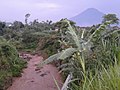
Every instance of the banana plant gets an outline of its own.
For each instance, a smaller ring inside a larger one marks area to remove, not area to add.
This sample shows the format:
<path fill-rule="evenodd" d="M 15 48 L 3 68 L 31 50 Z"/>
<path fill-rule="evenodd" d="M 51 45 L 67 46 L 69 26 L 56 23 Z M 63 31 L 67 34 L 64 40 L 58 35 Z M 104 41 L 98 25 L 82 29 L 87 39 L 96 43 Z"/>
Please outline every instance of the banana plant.
<path fill-rule="evenodd" d="M 115 33 L 119 31 L 120 31 L 120 30 L 114 31 L 107 31 L 106 27 L 112 22 L 110 21 L 103 23 L 91 34 L 89 36 L 86 41 L 85 34 L 86 31 L 83 28 L 81 35 L 77 35 L 76 30 L 73 26 L 71 26 L 70 22 L 66 19 L 64 19 L 63 22 L 66 22 L 68 24 L 67 31 L 66 29 L 65 35 L 63 33 L 62 36 L 63 38 L 63 34 L 64 36 L 64 37 L 61 42 L 61 40 L 58 41 L 63 44 L 71 46 L 67 48 L 58 53 L 51 56 L 39 64 L 38 67 L 41 67 L 45 65 L 54 61 L 64 60 L 62 61 L 69 59 L 70 62 L 68 62 L 64 64 L 61 65 L 60 68 L 62 67 L 63 69 L 60 71 L 64 71 L 68 70 L 70 71 L 68 75 L 68 76 L 73 74 L 75 73 L 71 73 L 73 69 L 71 66 L 72 66 L 77 70 L 75 71 L 82 72 L 84 77 L 86 72 L 86 68 L 85 53 L 83 52 L 89 52 L 93 46 L 94 41 L 96 41 L 100 39 L 101 37 L 102 39 L 100 40 L 104 40 L 103 41 L 102 45 L 106 48 L 106 43 L 105 45 L 104 39 L 110 35 Z M 65 67 L 68 66 L 68 68 Z M 76 60 L 77 62 L 74 61 Z"/>
<path fill-rule="evenodd" d="M 83 55 L 84 56 L 83 54 L 82 56 L 82 52 L 87 51 L 85 50 L 90 50 L 91 46 L 92 48 L 91 43 L 91 41 L 97 34 L 98 33 L 106 28 L 106 26 L 110 24 L 110 22 L 106 22 L 100 25 L 98 29 L 93 32 L 89 37 L 87 41 L 85 40 L 84 39 L 85 35 L 84 37 L 85 30 L 83 30 L 81 36 L 78 36 L 76 33 L 75 28 L 71 26 L 69 21 L 66 19 L 64 19 L 63 22 L 66 22 L 68 25 L 67 29 L 69 29 L 65 32 L 67 36 L 67 40 L 70 40 L 66 42 L 63 42 L 67 44 L 72 43 L 76 45 L 74 46 L 72 46 L 64 50 L 63 50 L 60 52 L 51 56 L 39 64 L 38 66 L 41 67 L 44 65 L 45 65 L 54 61 L 60 60 L 64 60 L 69 57 L 70 57 L 76 52 L 77 52 L 79 56 L 78 58 L 80 61 L 80 63 L 84 72 L 85 72 L 85 63 Z M 70 42 L 71 41 L 73 42 Z"/>

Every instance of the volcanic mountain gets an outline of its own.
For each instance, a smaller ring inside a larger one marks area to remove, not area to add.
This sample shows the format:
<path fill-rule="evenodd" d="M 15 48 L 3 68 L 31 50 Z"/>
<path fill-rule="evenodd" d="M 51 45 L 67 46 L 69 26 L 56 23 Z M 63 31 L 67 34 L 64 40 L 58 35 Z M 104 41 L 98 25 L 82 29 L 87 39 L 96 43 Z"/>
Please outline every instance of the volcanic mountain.
<path fill-rule="evenodd" d="M 88 9 L 77 15 L 69 19 L 71 20 L 75 22 L 76 22 L 77 25 L 82 26 L 88 26 L 95 25 L 101 23 L 103 18 L 102 18 L 104 15 L 105 14 L 101 12 L 94 8 L 88 8 Z"/>

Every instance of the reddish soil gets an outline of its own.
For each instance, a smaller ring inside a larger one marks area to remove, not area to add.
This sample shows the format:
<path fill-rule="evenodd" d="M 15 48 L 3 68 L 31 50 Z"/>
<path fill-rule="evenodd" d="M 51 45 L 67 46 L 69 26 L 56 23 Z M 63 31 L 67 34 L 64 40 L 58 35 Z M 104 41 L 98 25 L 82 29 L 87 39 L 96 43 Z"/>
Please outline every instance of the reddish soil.
<path fill-rule="evenodd" d="M 27 68 L 23 70 L 22 77 L 16 78 L 11 87 L 10 87 L 6 90 L 58 90 L 55 84 L 53 77 L 54 75 L 54 77 L 57 81 L 59 86 L 61 87 L 62 85 L 62 80 L 60 74 L 58 72 L 57 68 L 54 66 L 50 64 L 45 66 L 41 69 L 37 69 L 36 63 L 37 64 L 38 64 L 44 59 L 40 56 L 36 55 L 33 55 L 35 56 L 28 54 L 25 55 L 31 58 L 28 62 L 28 66 Z"/>

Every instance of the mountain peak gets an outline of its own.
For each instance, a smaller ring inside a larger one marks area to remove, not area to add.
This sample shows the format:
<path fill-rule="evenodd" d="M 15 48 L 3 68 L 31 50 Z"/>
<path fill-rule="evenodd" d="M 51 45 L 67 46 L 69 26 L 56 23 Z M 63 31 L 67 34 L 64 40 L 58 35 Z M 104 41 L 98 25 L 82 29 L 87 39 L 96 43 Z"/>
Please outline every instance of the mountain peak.
<path fill-rule="evenodd" d="M 75 16 L 70 19 L 71 20 L 75 22 L 76 22 L 77 25 L 84 26 L 88 26 L 101 23 L 103 15 L 105 14 L 103 13 L 98 10 L 94 8 L 88 8 L 88 9 L 79 14 Z"/>
<path fill-rule="evenodd" d="M 99 11 L 95 8 L 89 8 L 87 9 L 85 10 L 90 10 Z"/>
<path fill-rule="evenodd" d="M 89 8 L 82 12 L 83 13 L 95 13 L 104 14 L 98 10 L 94 8 Z"/>

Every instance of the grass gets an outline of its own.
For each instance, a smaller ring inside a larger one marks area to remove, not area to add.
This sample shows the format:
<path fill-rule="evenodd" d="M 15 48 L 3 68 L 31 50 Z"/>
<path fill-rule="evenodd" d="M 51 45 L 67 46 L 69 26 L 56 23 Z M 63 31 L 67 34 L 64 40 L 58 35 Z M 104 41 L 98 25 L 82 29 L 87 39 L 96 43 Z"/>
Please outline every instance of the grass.
<path fill-rule="evenodd" d="M 105 69 L 104 66 L 101 72 L 97 70 L 96 69 L 95 75 L 92 75 L 92 73 L 88 76 L 90 77 L 86 76 L 85 77 L 85 81 L 83 83 L 82 82 L 78 88 L 78 86 L 74 84 L 73 86 L 74 90 L 120 90 L 120 65 L 116 64 L 115 66 L 110 66 L 109 69 Z"/>

